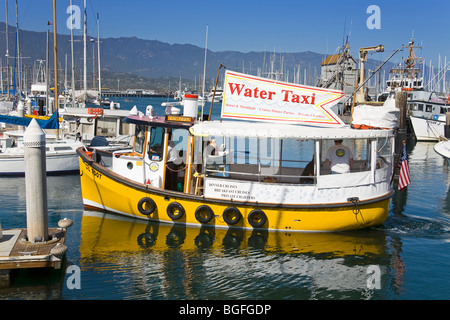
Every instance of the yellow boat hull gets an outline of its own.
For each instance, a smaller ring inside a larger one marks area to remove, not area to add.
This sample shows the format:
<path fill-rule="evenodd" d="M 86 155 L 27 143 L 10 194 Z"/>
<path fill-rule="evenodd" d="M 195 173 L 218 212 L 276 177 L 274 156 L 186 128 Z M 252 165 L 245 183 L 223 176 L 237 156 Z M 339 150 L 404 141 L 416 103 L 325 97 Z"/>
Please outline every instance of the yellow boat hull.
<path fill-rule="evenodd" d="M 319 205 L 284 205 L 260 204 L 203 198 L 205 197 L 157 189 L 143 184 L 137 183 L 120 176 L 92 161 L 80 154 L 80 174 L 82 195 L 85 208 L 112 212 L 141 219 L 152 220 L 170 223 L 182 223 L 196 226 L 209 225 L 219 228 L 237 227 L 247 229 L 254 229 L 256 224 L 250 224 L 249 217 L 254 209 L 262 210 L 266 218 L 263 224 L 255 228 L 277 231 L 327 232 L 361 229 L 382 224 L 387 218 L 389 207 L 389 202 L 392 192 L 382 197 L 357 203 L 350 203 Z M 230 207 L 237 208 L 242 216 L 236 224 L 231 225 L 225 221 L 223 211 Z M 198 208 L 207 205 L 214 215 L 208 223 L 201 223 L 195 213 Z M 175 202 L 184 209 L 184 214 L 178 219 L 174 220 L 169 213 L 168 207 L 172 207 Z M 150 198 L 155 206 L 152 213 L 147 215 L 142 213 L 142 209 L 148 209 L 145 204 L 138 208 L 139 201 L 144 198 Z"/>

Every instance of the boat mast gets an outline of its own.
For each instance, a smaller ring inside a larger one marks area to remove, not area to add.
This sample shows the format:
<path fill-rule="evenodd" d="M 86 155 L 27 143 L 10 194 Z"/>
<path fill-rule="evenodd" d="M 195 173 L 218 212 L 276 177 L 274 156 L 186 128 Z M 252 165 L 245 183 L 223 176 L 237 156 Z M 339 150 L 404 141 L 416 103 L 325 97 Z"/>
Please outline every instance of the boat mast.
<path fill-rule="evenodd" d="M 208 24 L 206 27 L 206 32 L 205 49 L 204 61 L 203 76 L 203 90 L 202 111 L 202 118 L 203 116 L 203 111 L 205 99 L 205 83 L 206 65 L 207 47 L 208 29 Z"/>
<path fill-rule="evenodd" d="M 53 27 L 54 47 L 54 104 L 53 108 L 55 108 L 52 112 L 52 113 L 58 109 L 58 73 L 57 52 L 57 36 L 56 15 L 56 0 L 53 0 Z"/>
<path fill-rule="evenodd" d="M 48 114 L 50 105 L 49 104 L 49 30 L 47 27 L 47 32 L 46 37 L 47 35 L 46 42 L 46 59 L 45 72 L 46 92 L 46 114 Z"/>
<path fill-rule="evenodd" d="M 18 80 L 18 89 L 19 93 L 18 98 L 20 101 L 21 90 L 22 92 L 21 75 L 21 66 L 20 55 L 19 38 L 19 34 L 18 15 L 18 4 L 17 0 L 16 1 L 16 28 L 17 54 L 17 60 Z"/>
<path fill-rule="evenodd" d="M 8 31 L 8 0 L 5 0 L 5 4 L 6 28 L 6 58 L 7 78 L 7 100 L 10 100 L 10 81 L 9 62 L 9 44 L 8 40 L 9 36 Z"/>
<path fill-rule="evenodd" d="M 73 16 L 71 16 L 71 62 L 71 69 L 72 67 L 71 76 L 72 98 L 72 107 L 75 107 L 75 83 L 74 58 L 73 39 Z M 70 0 L 71 11 L 71 15 L 73 15 L 73 11 L 72 0 Z"/>
<path fill-rule="evenodd" d="M 84 0 L 84 48 L 84 67 L 83 65 L 84 71 L 83 79 L 84 91 L 84 104 L 86 107 L 87 97 L 87 61 L 86 63 L 87 55 L 87 21 L 86 4 L 86 0 Z"/>
<path fill-rule="evenodd" d="M 100 48 L 99 29 L 99 15 L 97 12 L 97 41 L 98 67 L 98 86 L 99 90 L 98 96 L 98 100 L 101 101 L 101 73 L 100 68 L 101 70 L 100 57 Z"/>

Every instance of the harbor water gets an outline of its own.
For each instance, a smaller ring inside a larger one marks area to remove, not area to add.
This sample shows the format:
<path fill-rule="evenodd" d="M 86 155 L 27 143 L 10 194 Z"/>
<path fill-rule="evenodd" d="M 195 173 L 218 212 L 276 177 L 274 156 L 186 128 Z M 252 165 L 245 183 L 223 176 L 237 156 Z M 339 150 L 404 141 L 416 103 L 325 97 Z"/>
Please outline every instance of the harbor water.
<path fill-rule="evenodd" d="M 29 271 L 22 270 L 14 275 L 11 286 L 0 288 L 0 299 L 123 300 L 305 300 L 369 299 L 374 300 L 450 299 L 450 197 L 449 188 L 450 170 L 447 162 L 432 149 L 434 144 L 409 141 L 407 145 L 409 157 L 412 184 L 402 192 L 397 191 L 391 200 L 389 216 L 385 224 L 372 229 L 338 233 L 304 233 L 225 230 L 168 225 L 125 218 L 117 215 L 84 210 L 81 197 L 79 175 L 51 176 L 47 178 L 48 194 L 49 227 L 55 227 L 61 218 L 71 218 L 75 223 L 68 231 L 65 269 L 59 272 L 33 270 Z M 0 222 L 3 229 L 26 228 L 25 178 L 21 177 L 0 178 Z M 167 99 L 116 98 L 123 109 L 131 109 L 135 104 L 143 113 L 147 104 L 152 104 L 159 115 L 164 109 L 159 105 Z M 219 113 L 220 105 L 215 105 L 213 111 L 216 118 Z"/>

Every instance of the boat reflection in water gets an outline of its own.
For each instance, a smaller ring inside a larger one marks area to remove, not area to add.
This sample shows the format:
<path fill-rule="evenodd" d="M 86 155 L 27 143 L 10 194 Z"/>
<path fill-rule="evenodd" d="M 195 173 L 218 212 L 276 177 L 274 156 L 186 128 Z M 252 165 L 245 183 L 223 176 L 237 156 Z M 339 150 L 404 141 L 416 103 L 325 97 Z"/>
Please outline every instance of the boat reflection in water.
<path fill-rule="evenodd" d="M 117 215 L 92 211 L 84 211 L 81 228 L 80 265 L 82 271 L 93 270 L 99 273 L 99 265 L 107 271 L 114 270 L 114 278 L 123 277 L 117 283 L 122 294 L 131 299 L 346 299 L 385 299 L 394 277 L 390 275 L 390 265 L 391 255 L 386 235 L 383 230 L 369 230 L 339 233 L 320 233 L 270 232 L 262 230 L 245 230 L 237 228 L 224 229 L 187 227 L 183 224 L 164 224 L 156 222 L 146 222 Z M 368 288 L 368 280 L 373 274 L 369 266 L 375 266 L 381 270 L 379 284 L 381 290 Z"/>

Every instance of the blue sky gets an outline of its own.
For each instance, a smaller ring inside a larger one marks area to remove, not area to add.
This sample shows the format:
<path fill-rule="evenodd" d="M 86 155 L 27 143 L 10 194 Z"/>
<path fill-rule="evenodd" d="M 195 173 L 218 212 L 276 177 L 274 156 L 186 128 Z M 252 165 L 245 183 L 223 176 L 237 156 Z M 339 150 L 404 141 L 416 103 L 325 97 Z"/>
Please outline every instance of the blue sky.
<path fill-rule="evenodd" d="M 353 55 L 357 57 L 357 50 L 361 47 L 383 44 L 386 52 L 375 54 L 370 57 L 382 60 L 386 59 L 394 49 L 399 49 L 403 44 L 407 44 L 413 33 L 417 44 L 422 45 L 424 49 L 417 51 L 418 55 L 424 57 L 428 66 L 430 59 L 436 67 L 439 53 L 443 61 L 445 55 L 450 62 L 450 0 L 411 0 L 407 1 L 363 0 L 330 0 L 314 1 L 292 0 L 227 0 L 223 1 L 209 0 L 130 0 L 126 1 L 110 0 L 87 0 L 88 30 L 90 34 L 96 34 L 95 16 L 98 12 L 100 16 L 100 37 L 126 37 L 133 36 L 144 39 L 157 40 L 169 43 L 187 43 L 202 47 L 205 45 L 206 25 L 208 25 L 208 49 L 215 51 L 235 50 L 244 52 L 257 51 L 296 52 L 311 51 L 331 54 L 342 44 L 344 33 L 348 35 Z M 19 27 L 26 30 L 43 31 L 47 29 L 46 20 L 52 21 L 52 0 L 19 0 Z M 58 33 L 70 34 L 66 24 L 69 15 L 66 11 L 70 0 L 57 0 L 57 21 Z M 366 22 L 373 14 L 365 12 L 371 4 L 380 7 L 380 29 L 368 29 Z M 9 24 L 15 24 L 15 0 L 8 0 Z M 0 21 L 5 21 L 5 6 L 3 0 L 0 6 Z M 398 62 L 406 53 L 396 54 L 392 62 Z M 83 0 L 73 0 L 73 4 L 79 6 L 83 11 Z M 77 36 L 82 30 L 75 30 Z"/>

